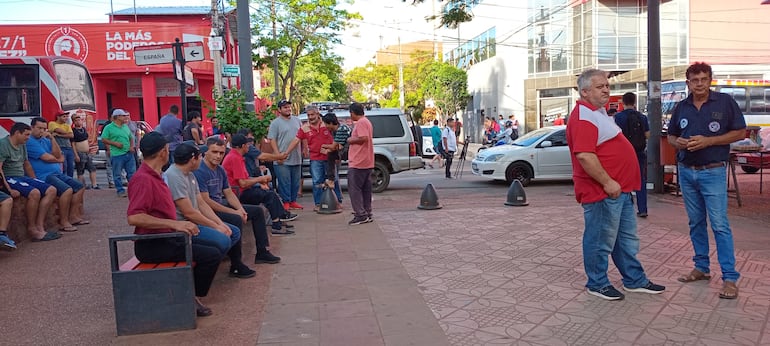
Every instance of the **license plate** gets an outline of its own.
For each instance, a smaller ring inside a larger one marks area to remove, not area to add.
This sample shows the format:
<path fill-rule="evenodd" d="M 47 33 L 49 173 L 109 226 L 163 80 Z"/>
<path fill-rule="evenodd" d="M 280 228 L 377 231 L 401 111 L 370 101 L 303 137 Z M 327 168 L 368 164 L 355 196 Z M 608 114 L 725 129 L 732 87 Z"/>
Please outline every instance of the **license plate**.
<path fill-rule="evenodd" d="M 737 160 L 738 163 L 741 164 L 746 164 L 747 162 L 747 158 L 745 157 L 738 157 Z"/>

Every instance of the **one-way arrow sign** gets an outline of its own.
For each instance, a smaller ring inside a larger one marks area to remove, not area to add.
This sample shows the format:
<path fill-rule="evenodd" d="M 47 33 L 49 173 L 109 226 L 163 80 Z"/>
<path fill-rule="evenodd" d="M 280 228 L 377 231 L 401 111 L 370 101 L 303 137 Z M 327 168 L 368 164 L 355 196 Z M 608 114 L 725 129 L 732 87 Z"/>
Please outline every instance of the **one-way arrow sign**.
<path fill-rule="evenodd" d="M 184 53 L 184 57 L 185 61 L 200 61 L 204 60 L 203 47 L 203 42 L 185 42 L 183 47 Z"/>

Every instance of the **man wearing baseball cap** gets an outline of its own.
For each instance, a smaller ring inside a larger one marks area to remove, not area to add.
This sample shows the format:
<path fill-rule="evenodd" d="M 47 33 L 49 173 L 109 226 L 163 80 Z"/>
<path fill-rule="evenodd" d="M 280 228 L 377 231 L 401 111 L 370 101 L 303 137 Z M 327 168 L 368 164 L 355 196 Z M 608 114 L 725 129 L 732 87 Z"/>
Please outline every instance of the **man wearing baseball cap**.
<path fill-rule="evenodd" d="M 122 171 L 126 170 L 126 179 L 130 181 L 136 169 L 136 164 L 134 156 L 135 146 L 134 138 L 127 123 L 129 119 L 129 113 L 122 109 L 115 109 L 112 114 L 113 120 L 111 123 L 105 126 L 102 132 L 102 141 L 105 145 L 109 145 L 110 158 L 113 176 L 118 196 L 123 197 L 127 196 L 125 189 L 122 182 Z"/>
<path fill-rule="evenodd" d="M 275 173 L 277 177 L 278 191 L 287 209 L 304 209 L 301 205 L 297 203 L 298 191 L 300 187 L 302 155 L 300 146 L 296 146 L 290 151 L 290 145 L 295 138 L 297 133 L 301 127 L 301 122 L 297 116 L 292 115 L 292 106 L 290 102 L 286 100 L 282 100 L 277 103 L 279 114 L 270 124 L 267 137 L 271 140 L 271 145 L 274 153 L 282 153 L 288 155 L 286 159 L 274 163 Z"/>
<path fill-rule="evenodd" d="M 74 133 L 72 128 L 68 121 L 70 118 L 70 113 L 63 111 L 57 113 L 55 121 L 47 122 L 48 129 L 59 146 L 64 157 L 64 160 L 62 169 L 63 173 L 70 177 L 73 177 L 75 166 L 75 154 L 72 147 L 71 141 L 74 137 Z"/>
<path fill-rule="evenodd" d="M 192 237 L 199 236 L 200 230 L 195 223 L 184 220 L 177 220 L 176 208 L 170 190 L 161 177 L 163 167 L 168 161 L 169 150 L 167 142 L 163 135 L 157 132 L 150 132 L 143 137 L 140 144 L 144 159 L 128 188 L 129 200 L 127 215 L 128 224 L 135 227 L 134 234 L 149 234 L 183 232 Z M 215 244 L 192 241 L 192 255 L 194 263 L 193 275 L 196 299 L 196 316 L 208 316 L 212 314 L 212 310 L 203 305 L 199 298 L 207 295 L 224 254 Z M 134 247 L 135 256 L 143 263 L 156 263 L 185 261 L 185 243 L 176 238 L 162 238 L 160 239 L 136 240 Z"/>

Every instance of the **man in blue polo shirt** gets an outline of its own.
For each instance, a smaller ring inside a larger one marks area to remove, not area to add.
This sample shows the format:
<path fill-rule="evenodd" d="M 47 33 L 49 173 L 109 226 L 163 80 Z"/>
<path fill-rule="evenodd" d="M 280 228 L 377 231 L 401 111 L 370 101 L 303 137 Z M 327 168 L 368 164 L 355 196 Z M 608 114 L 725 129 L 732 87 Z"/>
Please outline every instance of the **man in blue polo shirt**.
<path fill-rule="evenodd" d="M 62 164 L 65 158 L 57 142 L 52 139 L 52 135 L 48 130 L 47 120 L 39 117 L 31 119 L 31 136 L 26 145 L 28 158 L 37 179 L 41 180 L 55 187 L 59 198 L 58 204 L 59 214 L 59 230 L 66 232 L 78 231 L 75 226 L 91 223 L 82 218 L 84 185 L 72 177 L 62 173 Z"/>
<path fill-rule="evenodd" d="M 689 219 L 690 233 L 694 251 L 694 268 L 690 273 L 679 278 L 679 282 L 690 282 L 710 279 L 709 256 L 709 244 L 706 219 L 707 215 L 713 231 L 717 249 L 718 259 L 722 273 L 723 285 L 718 297 L 726 299 L 735 299 L 738 295 L 737 281 L 740 275 L 736 270 L 733 239 L 727 215 L 727 163 L 729 159 L 730 143 L 744 139 L 746 125 L 743 115 L 737 104 L 730 95 L 710 90 L 713 69 L 708 65 L 702 62 L 691 65 L 686 71 L 687 84 L 691 94 L 675 107 L 668 129 L 668 140 L 677 150 L 679 181 Z"/>

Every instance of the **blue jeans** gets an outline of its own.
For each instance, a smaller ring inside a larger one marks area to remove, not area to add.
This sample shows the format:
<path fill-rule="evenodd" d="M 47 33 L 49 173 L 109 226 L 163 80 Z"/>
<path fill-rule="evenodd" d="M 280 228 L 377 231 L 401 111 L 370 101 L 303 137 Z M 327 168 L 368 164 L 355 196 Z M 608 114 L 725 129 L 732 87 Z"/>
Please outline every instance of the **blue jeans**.
<path fill-rule="evenodd" d="M 194 244 L 198 244 L 216 247 L 220 251 L 222 256 L 228 253 L 231 247 L 240 240 L 241 236 L 239 229 L 231 224 L 227 224 L 233 233 L 229 237 L 215 229 L 206 226 L 198 225 L 200 231 L 199 234 L 192 237 L 192 241 Z"/>
<path fill-rule="evenodd" d="M 622 193 L 617 199 L 607 198 L 599 202 L 583 204 L 585 227 L 583 239 L 583 255 L 585 271 L 588 278 L 586 287 L 595 290 L 611 285 L 607 276 L 608 264 L 608 254 L 612 257 L 614 263 L 622 275 L 623 285 L 628 288 L 637 288 L 645 286 L 649 281 L 646 276 L 641 264 L 636 257 L 639 249 L 639 239 L 637 235 L 637 228 L 632 199 L 630 193 Z"/>
<path fill-rule="evenodd" d="M 71 177 L 72 176 L 67 176 L 62 173 L 55 173 L 47 175 L 45 182 L 55 187 L 57 191 L 57 195 L 60 196 L 65 193 L 68 189 L 72 189 L 74 194 L 78 192 L 84 188 L 84 185 L 77 180 Z"/>
<path fill-rule="evenodd" d="M 641 179 L 641 189 L 635 191 L 637 199 L 637 211 L 640 213 L 648 213 L 647 204 L 647 191 L 646 187 L 647 183 L 647 157 L 646 153 L 642 152 L 643 153 L 637 153 L 638 162 L 640 167 Z"/>
<path fill-rule="evenodd" d="M 311 178 L 313 186 L 312 187 L 314 203 L 317 206 L 321 204 L 321 198 L 323 191 L 322 185 L 324 184 L 326 176 L 326 160 L 310 160 L 310 170 Z"/>
<path fill-rule="evenodd" d="M 118 193 L 125 192 L 125 188 L 122 181 L 122 171 L 125 170 L 126 172 L 126 177 L 129 182 L 134 173 L 136 168 L 136 164 L 132 153 L 129 152 L 123 155 L 113 156 L 110 157 L 112 169 L 113 180 L 115 184 Z"/>
<path fill-rule="evenodd" d="M 297 196 L 300 185 L 301 171 L 301 165 L 296 165 L 276 164 L 274 165 L 277 181 L 279 194 L 284 203 L 293 202 L 297 202 Z"/>
<path fill-rule="evenodd" d="M 61 147 L 61 151 L 64 157 L 63 168 L 63 173 L 69 177 L 73 177 L 74 172 L 75 168 L 75 161 L 74 157 L 75 153 L 71 147 Z"/>
<path fill-rule="evenodd" d="M 681 165 L 678 166 L 680 185 L 689 220 L 690 236 L 695 254 L 693 258 L 696 269 L 704 273 L 710 273 L 708 229 L 706 219 L 707 215 L 713 231 L 717 250 L 717 256 L 724 281 L 737 281 L 740 275 L 735 268 L 735 260 L 733 238 L 727 215 L 727 172 L 725 167 L 720 167 L 702 170 L 694 170 Z"/>

